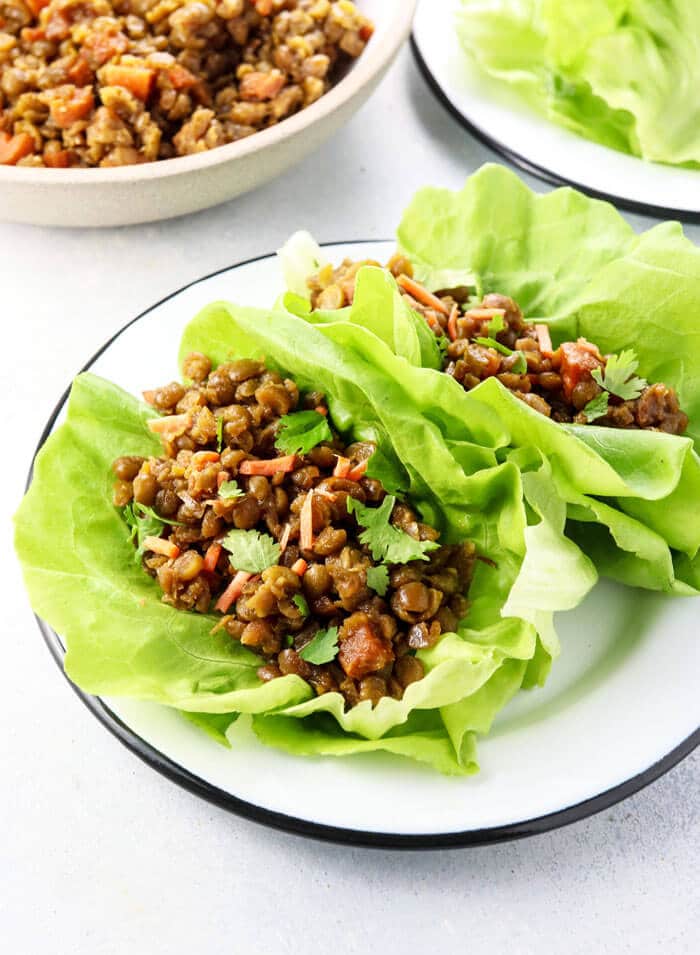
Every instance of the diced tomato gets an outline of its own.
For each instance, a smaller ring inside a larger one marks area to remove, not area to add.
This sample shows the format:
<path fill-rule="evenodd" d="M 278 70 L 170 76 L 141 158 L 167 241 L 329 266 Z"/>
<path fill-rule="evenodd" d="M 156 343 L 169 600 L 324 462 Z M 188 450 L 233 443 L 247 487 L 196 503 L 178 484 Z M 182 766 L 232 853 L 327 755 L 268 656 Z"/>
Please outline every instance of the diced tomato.
<path fill-rule="evenodd" d="M 174 544 L 162 538 L 152 536 L 148 536 L 143 540 L 143 545 L 145 549 L 168 558 L 173 559 L 177 558 L 180 553 L 180 549 Z"/>
<path fill-rule="evenodd" d="M 42 158 L 45 165 L 50 168 L 68 168 L 70 165 L 70 160 L 71 154 L 69 150 L 58 150 L 51 152 L 45 152 Z"/>
<path fill-rule="evenodd" d="M 131 65 L 108 64 L 104 69 L 103 74 L 104 82 L 108 85 L 124 87 L 137 98 L 145 102 L 148 98 L 152 89 L 155 78 L 155 70 L 146 67 Z"/>
<path fill-rule="evenodd" d="M 570 402 L 574 388 L 579 382 L 590 378 L 594 369 L 604 367 L 604 362 L 596 347 L 580 338 L 577 342 L 567 342 L 560 345 L 561 360 L 560 373 L 562 378 L 563 388 L 566 399 Z"/>
<path fill-rule="evenodd" d="M 222 544 L 214 542 L 208 548 L 205 555 L 203 565 L 203 570 L 211 573 L 215 571 L 219 558 L 222 552 Z"/>
<path fill-rule="evenodd" d="M 34 148 L 34 140 L 28 133 L 19 133 L 13 136 L 4 132 L 0 132 L 0 164 L 7 165 L 15 165 L 18 161 L 32 152 Z"/>
<path fill-rule="evenodd" d="M 244 586 L 253 575 L 244 571 L 238 571 L 233 578 L 225 590 L 221 595 L 215 605 L 215 609 L 225 614 L 231 606 L 238 598 L 241 594 Z"/>
<path fill-rule="evenodd" d="M 241 79 L 239 85 L 239 94 L 241 99 L 249 101 L 260 101 L 271 100 L 279 93 L 286 83 L 285 77 L 281 72 L 274 70 L 268 73 L 253 71 L 245 74 Z"/>
<path fill-rule="evenodd" d="M 371 624 L 367 623 L 356 625 L 347 628 L 347 635 L 341 640 L 338 655 L 338 661 L 345 672 L 351 679 L 361 679 L 368 674 L 382 669 L 394 660 L 394 653 L 391 644 L 376 633 Z"/>
<path fill-rule="evenodd" d="M 297 458 L 296 454 L 289 455 L 267 460 L 246 460 L 242 462 L 239 468 L 239 472 L 244 475 L 260 475 L 269 476 L 279 472 L 291 472 L 296 466 Z"/>
<path fill-rule="evenodd" d="M 67 128 L 75 122 L 88 116 L 94 107 L 94 101 L 93 92 L 91 87 L 76 88 L 71 98 L 67 100 L 59 97 L 52 100 L 50 106 L 50 114 L 53 121 L 59 128 Z"/>

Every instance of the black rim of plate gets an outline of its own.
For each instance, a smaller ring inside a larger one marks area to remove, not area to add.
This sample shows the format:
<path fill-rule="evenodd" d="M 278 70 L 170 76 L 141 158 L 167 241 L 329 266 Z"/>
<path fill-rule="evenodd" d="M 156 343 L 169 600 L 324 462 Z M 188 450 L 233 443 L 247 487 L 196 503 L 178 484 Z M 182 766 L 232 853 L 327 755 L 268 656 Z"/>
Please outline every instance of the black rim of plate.
<path fill-rule="evenodd" d="M 491 828 L 447 833 L 408 835 L 339 828 L 268 810 L 241 799 L 205 781 L 162 753 L 132 730 L 98 697 L 85 693 L 67 677 L 63 665 L 65 649 L 61 639 L 47 623 L 36 616 L 39 629 L 51 654 L 67 682 L 90 712 L 128 749 L 153 769 L 191 793 L 248 820 L 291 833 L 333 843 L 372 848 L 397 849 L 428 849 L 469 847 L 509 841 L 543 833 L 576 822 L 612 806 L 637 792 L 670 770 L 700 744 L 700 728 L 660 760 L 641 773 L 610 789 L 584 801 L 540 817 Z M 265 254 L 242 261 L 215 271 L 182 286 L 142 312 L 119 329 L 84 365 L 80 372 L 88 371 L 98 358 L 130 327 L 187 289 L 222 274 L 253 263 L 272 258 L 275 254 Z M 27 481 L 27 489 L 31 482 L 35 459 L 51 432 L 69 396 L 70 385 L 64 392 L 46 424 L 34 454 Z M 387 241 L 378 239 L 325 242 L 323 246 L 359 244 Z"/>
<path fill-rule="evenodd" d="M 472 122 L 449 98 L 429 67 L 420 49 L 414 32 L 411 36 L 410 43 L 417 64 L 430 89 L 441 104 L 447 111 L 467 132 L 484 145 L 530 175 L 555 186 L 569 186 L 594 198 L 606 201 L 632 212 L 655 218 L 678 219 L 689 224 L 700 224 L 700 211 L 678 209 L 624 198 L 613 193 L 597 190 L 532 162 Z"/>

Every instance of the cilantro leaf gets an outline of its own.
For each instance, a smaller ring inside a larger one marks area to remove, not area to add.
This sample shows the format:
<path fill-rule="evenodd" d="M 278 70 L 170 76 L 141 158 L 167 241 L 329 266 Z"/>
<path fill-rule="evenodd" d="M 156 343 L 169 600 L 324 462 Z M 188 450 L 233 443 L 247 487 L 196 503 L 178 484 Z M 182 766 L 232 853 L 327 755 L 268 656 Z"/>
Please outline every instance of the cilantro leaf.
<path fill-rule="evenodd" d="M 292 598 L 293 603 L 304 617 L 309 616 L 310 610 L 307 601 L 303 594 L 299 593 Z"/>
<path fill-rule="evenodd" d="M 496 314 L 487 324 L 487 335 L 491 338 L 495 338 L 497 334 L 505 329 L 505 323 L 504 316 L 500 314 Z"/>
<path fill-rule="evenodd" d="M 606 415 L 608 411 L 608 394 L 604 391 L 587 403 L 582 410 L 582 414 L 586 417 L 588 423 Z"/>
<path fill-rule="evenodd" d="M 385 596 L 389 583 L 389 573 L 388 569 L 384 564 L 379 566 L 369 567 L 366 572 L 367 586 L 373 590 L 380 596 Z"/>
<path fill-rule="evenodd" d="M 307 662 L 318 665 L 332 661 L 336 656 L 338 649 L 338 627 L 332 627 L 327 630 L 318 630 L 314 637 L 300 652 L 299 656 Z"/>
<path fill-rule="evenodd" d="M 217 417 L 216 422 L 217 449 L 220 454 L 223 447 L 223 438 L 224 420 L 222 415 Z"/>
<path fill-rule="evenodd" d="M 236 480 L 231 480 L 224 482 L 218 489 L 219 497 L 225 500 L 233 499 L 244 496 L 245 492 L 240 488 Z"/>
<path fill-rule="evenodd" d="M 135 562 L 139 564 L 144 552 L 143 542 L 147 536 L 160 536 L 164 526 L 183 526 L 182 523 L 161 517 L 152 508 L 135 501 L 122 508 L 122 516 L 130 530 L 129 540 L 136 543 Z"/>
<path fill-rule="evenodd" d="M 473 340 L 481 346 L 486 347 L 493 348 L 501 354 L 505 356 L 509 356 L 513 353 L 511 349 L 490 337 L 477 337 Z"/>
<path fill-rule="evenodd" d="M 259 573 L 279 562 L 280 554 L 280 545 L 274 541 L 270 535 L 253 530 L 242 530 L 237 529 L 229 531 L 222 541 L 223 546 L 230 553 L 232 566 L 238 571 L 242 570 L 251 573 Z"/>
<path fill-rule="evenodd" d="M 275 442 L 275 447 L 286 454 L 306 454 L 313 448 L 324 441 L 331 441 L 333 436 L 326 417 L 313 410 L 297 412 L 283 416 L 280 420 L 280 427 Z"/>
<path fill-rule="evenodd" d="M 607 360 L 603 375 L 600 368 L 593 369 L 592 375 L 595 381 L 606 391 L 624 400 L 631 400 L 639 397 L 648 384 L 646 380 L 635 375 L 639 362 L 633 350 L 627 348 L 618 355 L 610 355 Z"/>
<path fill-rule="evenodd" d="M 438 543 L 431 541 L 419 541 L 390 523 L 391 514 L 396 500 L 395 496 L 387 496 L 379 508 L 371 508 L 363 505 L 353 497 L 347 496 L 347 508 L 349 513 L 354 513 L 359 524 L 366 529 L 359 534 L 359 540 L 368 546 L 374 560 L 389 563 L 403 564 L 416 559 L 428 560 L 426 553 L 439 547 Z"/>

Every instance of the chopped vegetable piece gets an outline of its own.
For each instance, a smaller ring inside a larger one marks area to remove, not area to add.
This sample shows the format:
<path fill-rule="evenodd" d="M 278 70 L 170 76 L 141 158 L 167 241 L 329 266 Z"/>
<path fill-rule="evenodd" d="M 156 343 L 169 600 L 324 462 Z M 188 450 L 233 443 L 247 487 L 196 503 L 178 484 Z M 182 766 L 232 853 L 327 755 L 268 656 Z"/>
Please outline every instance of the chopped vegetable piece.
<path fill-rule="evenodd" d="M 51 152 L 45 152 L 42 157 L 45 165 L 49 168 L 68 168 L 70 165 L 71 154 L 69 150 L 56 150 Z"/>
<path fill-rule="evenodd" d="M 389 585 L 389 569 L 384 565 L 378 565 L 380 566 L 368 567 L 366 572 L 367 586 L 373 590 L 380 596 L 385 596 Z"/>
<path fill-rule="evenodd" d="M 144 102 L 148 99 L 154 83 L 156 74 L 154 70 L 144 66 L 117 64 L 110 63 L 104 67 L 102 73 L 104 81 L 107 85 L 123 87 L 133 94 L 136 98 Z"/>
<path fill-rule="evenodd" d="M 69 100 L 58 96 L 52 99 L 50 105 L 50 116 L 54 123 L 62 129 L 66 129 L 77 121 L 86 117 L 94 109 L 94 99 L 92 87 L 87 86 L 76 88 Z"/>
<path fill-rule="evenodd" d="M 540 350 L 544 357 L 552 358 L 553 350 L 549 327 L 546 324 L 538 323 L 534 326 Z"/>
<path fill-rule="evenodd" d="M 220 455 L 218 452 L 210 451 L 200 451 L 194 453 L 192 457 L 192 464 L 195 468 L 199 468 L 208 463 L 218 462 L 220 459 Z"/>
<path fill-rule="evenodd" d="M 270 535 L 253 530 L 245 530 L 233 529 L 223 538 L 222 543 L 231 556 L 231 563 L 236 569 L 243 570 L 253 573 L 260 573 L 269 567 L 278 563 L 280 555 L 280 547 Z"/>
<path fill-rule="evenodd" d="M 291 454 L 286 456 L 265 460 L 247 460 L 243 461 L 239 468 L 239 472 L 244 475 L 258 475 L 269 476 L 281 472 L 289 472 L 295 469 L 297 461 L 297 454 Z"/>
<path fill-rule="evenodd" d="M 217 476 L 217 487 L 219 489 L 231 479 L 230 473 L 224 470 L 220 470 Z"/>
<path fill-rule="evenodd" d="M 174 89 L 178 90 L 189 89 L 197 85 L 199 81 L 195 75 L 178 63 L 176 63 L 167 70 L 168 77 Z"/>
<path fill-rule="evenodd" d="M 320 414 L 325 417 L 329 416 L 328 415 L 328 408 L 322 405 L 319 405 L 315 407 L 315 409 L 316 413 Z"/>
<path fill-rule="evenodd" d="M 223 549 L 222 544 L 215 542 L 208 547 L 204 558 L 203 569 L 208 572 L 214 572 Z"/>
<path fill-rule="evenodd" d="M 144 549 L 171 559 L 177 558 L 180 553 L 180 549 L 174 544 L 162 538 L 154 536 L 148 536 L 143 540 Z"/>
<path fill-rule="evenodd" d="M 238 599 L 242 592 L 243 588 L 252 575 L 251 573 L 244 571 L 238 571 L 217 601 L 215 605 L 215 609 L 225 614 L 234 602 Z"/>
<path fill-rule="evenodd" d="M 300 535 L 299 542 L 302 550 L 310 550 L 313 546 L 313 490 L 308 492 L 302 506 L 300 514 Z"/>
<path fill-rule="evenodd" d="M 447 325 L 447 333 L 450 340 L 455 341 L 457 337 L 457 320 L 459 313 L 458 305 L 455 302 L 450 314 Z"/>
<path fill-rule="evenodd" d="M 285 550 L 289 542 L 291 531 L 291 524 L 287 523 L 284 528 L 281 535 L 279 543 L 280 547 L 280 554 L 284 553 Z"/>
<path fill-rule="evenodd" d="M 478 307 L 470 309 L 465 312 L 465 317 L 466 317 L 476 320 L 483 320 L 492 319 L 498 316 L 504 317 L 506 313 L 504 308 L 494 308 Z"/>
<path fill-rule="evenodd" d="M 473 340 L 481 346 L 491 348 L 503 355 L 508 356 L 513 355 L 513 350 L 502 344 L 495 339 L 488 337 L 477 337 Z"/>
<path fill-rule="evenodd" d="M 341 478 L 346 478 L 352 467 L 352 462 L 348 458 L 337 455 L 337 461 L 333 472 L 333 476 Z"/>
<path fill-rule="evenodd" d="M 346 476 L 348 480 L 358 481 L 362 478 L 368 469 L 369 459 L 365 459 L 353 467 Z"/>
<path fill-rule="evenodd" d="M 291 570 L 299 576 L 302 577 L 305 573 L 308 568 L 308 562 L 302 558 L 300 558 L 292 565 Z"/>
<path fill-rule="evenodd" d="M 300 593 L 295 595 L 292 600 L 293 603 L 304 617 L 309 616 L 310 612 L 309 606 L 307 601 L 303 594 Z"/>
<path fill-rule="evenodd" d="M 504 315 L 499 312 L 488 322 L 486 330 L 488 337 L 495 338 L 497 334 L 505 329 Z"/>
<path fill-rule="evenodd" d="M 376 508 L 367 507 L 352 497 L 347 497 L 347 508 L 349 513 L 354 513 L 359 524 L 366 529 L 359 535 L 359 540 L 368 546 L 374 560 L 389 563 L 403 564 L 413 560 L 428 560 L 427 552 L 438 549 L 439 545 L 434 541 L 427 540 L 423 541 L 417 540 L 390 523 L 391 516 L 397 498 L 387 495 L 381 505 Z"/>
<path fill-rule="evenodd" d="M 15 165 L 18 161 L 32 152 L 34 147 L 34 142 L 32 137 L 26 133 L 21 133 L 11 136 L 8 133 L 0 132 L 0 164 L 9 165 Z"/>
<path fill-rule="evenodd" d="M 333 436 L 328 423 L 325 417 L 312 410 L 297 412 L 283 416 L 280 420 L 280 427 L 275 440 L 275 448 L 287 453 L 307 454 L 313 448 L 325 441 L 332 441 Z"/>
<path fill-rule="evenodd" d="M 147 425 L 149 430 L 164 437 L 169 441 L 184 434 L 192 425 L 192 415 L 188 412 L 183 414 L 149 419 Z"/>
<path fill-rule="evenodd" d="M 526 373 L 528 368 L 525 352 L 517 350 L 511 353 L 515 356 L 515 361 L 510 369 L 513 373 L 522 375 Z"/>
<path fill-rule="evenodd" d="M 223 431 L 224 429 L 224 421 L 223 416 L 219 415 L 216 419 L 217 450 L 218 450 L 220 454 L 223 449 L 224 437 Z"/>
<path fill-rule="evenodd" d="M 427 306 L 438 312 L 447 316 L 449 315 L 449 309 L 442 300 L 427 290 L 424 286 L 407 276 L 402 274 L 397 279 L 397 284 L 416 300 L 423 305 Z"/>
<path fill-rule="evenodd" d="M 314 637 L 299 653 L 302 659 L 309 663 L 320 665 L 329 662 L 335 658 L 338 650 L 338 627 L 330 627 L 328 630 L 318 630 Z"/>

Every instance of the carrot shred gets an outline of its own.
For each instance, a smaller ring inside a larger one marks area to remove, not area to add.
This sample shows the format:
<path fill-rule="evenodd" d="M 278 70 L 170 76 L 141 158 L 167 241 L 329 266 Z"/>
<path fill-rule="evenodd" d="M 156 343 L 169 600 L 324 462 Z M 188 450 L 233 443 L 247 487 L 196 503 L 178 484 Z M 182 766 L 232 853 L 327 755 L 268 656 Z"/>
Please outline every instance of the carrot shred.
<path fill-rule="evenodd" d="M 491 319 L 497 316 L 505 316 L 506 310 L 502 308 L 474 308 L 465 312 L 465 316 L 480 321 Z"/>
<path fill-rule="evenodd" d="M 310 550 L 313 546 L 313 489 L 307 493 L 307 495 L 301 508 L 300 517 L 300 546 L 302 550 Z"/>
<path fill-rule="evenodd" d="M 553 353 L 553 348 L 549 328 L 546 324 L 535 324 L 535 330 L 541 353 L 546 357 L 551 357 Z"/>
<path fill-rule="evenodd" d="M 351 470 L 352 466 L 350 459 L 337 454 L 337 461 L 333 473 L 333 477 L 345 478 Z"/>
<path fill-rule="evenodd" d="M 459 310 L 456 302 L 450 313 L 447 325 L 447 332 L 451 341 L 455 341 L 457 337 L 457 319 L 459 314 Z"/>
<path fill-rule="evenodd" d="M 162 538 L 154 536 L 146 536 L 143 542 L 144 548 L 155 553 L 171 559 L 177 558 L 180 553 L 180 548 L 176 545 Z"/>
<path fill-rule="evenodd" d="M 424 286 L 407 276 L 402 274 L 397 279 L 397 284 L 423 305 L 430 307 L 447 316 L 449 314 L 449 310 L 443 301 L 427 290 Z"/>
<path fill-rule="evenodd" d="M 347 475 L 347 479 L 354 481 L 359 481 L 363 477 L 367 470 L 369 462 L 369 459 L 365 459 L 357 464 Z"/>
<path fill-rule="evenodd" d="M 181 436 L 192 424 L 192 415 L 188 412 L 180 415 L 163 416 L 163 417 L 148 419 L 147 426 L 151 432 L 171 438 Z"/>
<path fill-rule="evenodd" d="M 296 454 L 294 454 L 267 460 L 246 460 L 242 462 L 239 468 L 239 473 L 245 475 L 272 475 L 279 472 L 289 472 L 295 469 L 297 458 Z"/>
<path fill-rule="evenodd" d="M 284 528 L 281 536 L 279 542 L 280 550 L 280 554 L 284 553 L 285 550 L 288 545 L 291 532 L 291 524 L 287 523 Z"/>
<path fill-rule="evenodd" d="M 219 488 L 225 483 L 230 480 L 230 472 L 223 470 L 218 473 L 217 478 L 217 488 Z"/>
<path fill-rule="evenodd" d="M 208 548 L 205 555 L 203 565 L 204 570 L 211 573 L 215 571 L 218 561 L 222 551 L 222 544 L 214 542 Z"/>
<path fill-rule="evenodd" d="M 238 571 L 228 585 L 215 604 L 215 609 L 225 614 L 231 606 L 238 598 L 241 595 L 243 588 L 252 575 L 251 573 L 243 571 Z"/>
<path fill-rule="evenodd" d="M 291 566 L 291 570 L 301 578 L 305 573 L 308 568 L 308 562 L 302 558 L 300 558 Z"/>

